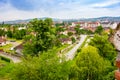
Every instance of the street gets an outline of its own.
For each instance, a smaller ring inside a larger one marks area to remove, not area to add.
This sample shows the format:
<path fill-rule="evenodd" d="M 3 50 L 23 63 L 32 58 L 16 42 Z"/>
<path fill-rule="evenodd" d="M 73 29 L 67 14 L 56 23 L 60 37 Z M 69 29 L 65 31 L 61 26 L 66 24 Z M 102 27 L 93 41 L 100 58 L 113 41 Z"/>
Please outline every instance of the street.
<path fill-rule="evenodd" d="M 82 44 L 86 38 L 88 36 L 86 35 L 81 35 L 80 38 L 81 36 L 79 43 L 74 46 L 76 47 L 73 47 L 66 55 L 65 53 L 66 59 L 67 60 L 72 60 L 76 54 L 75 54 L 77 50 Z"/>
<path fill-rule="evenodd" d="M 8 58 L 14 62 L 15 63 L 17 63 L 21 61 L 20 58 L 12 55 L 8 55 L 8 54 L 4 52 L 0 52 L 0 56 L 2 56 Z"/>

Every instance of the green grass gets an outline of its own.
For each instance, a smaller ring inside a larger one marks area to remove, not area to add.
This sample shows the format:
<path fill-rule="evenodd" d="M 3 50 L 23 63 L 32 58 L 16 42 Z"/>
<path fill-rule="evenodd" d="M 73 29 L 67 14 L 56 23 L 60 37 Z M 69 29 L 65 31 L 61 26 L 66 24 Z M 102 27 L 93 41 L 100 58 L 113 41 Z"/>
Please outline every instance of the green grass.
<path fill-rule="evenodd" d="M 19 40 L 12 38 L 7 38 L 7 40 L 14 40 L 15 42 L 22 43 L 23 41 L 24 40 Z"/>
<path fill-rule="evenodd" d="M 0 46 L 0 50 L 1 49 L 5 51 L 10 50 L 10 49 L 12 46 L 12 44 L 8 44 L 4 46 Z"/>
<path fill-rule="evenodd" d="M 0 59 L 6 61 L 6 62 L 10 62 L 12 61 L 8 58 L 3 56 L 0 56 Z"/>
<path fill-rule="evenodd" d="M 17 39 L 11 38 L 7 38 L 7 40 L 15 40 Z"/>
<path fill-rule="evenodd" d="M 4 50 L 3 51 L 8 53 L 15 54 L 15 51 L 13 50 L 9 50 L 11 49 L 13 45 L 12 44 L 8 44 L 4 46 L 0 46 L 0 50 Z M 9 40 L 16 40 L 14 41 L 20 44 L 24 41 L 22 40 L 18 40 L 10 38 L 6 39 Z"/>
<path fill-rule="evenodd" d="M 70 45 L 66 44 L 64 45 L 63 45 L 59 47 L 54 47 L 46 52 L 51 53 L 52 53 L 56 54 L 60 52 L 62 50 L 69 46 Z"/>
<path fill-rule="evenodd" d="M 13 50 L 9 50 L 11 49 L 13 45 L 12 44 L 8 44 L 4 46 L 0 46 L 0 49 L 7 53 L 15 54 L 14 53 L 16 52 Z"/>
<path fill-rule="evenodd" d="M 16 40 L 16 42 L 21 43 L 24 41 L 22 40 Z"/>
<path fill-rule="evenodd" d="M 12 63 L 6 62 L 2 60 L 0 60 L 0 80 L 9 80 L 9 73 L 13 70 L 14 66 Z"/>

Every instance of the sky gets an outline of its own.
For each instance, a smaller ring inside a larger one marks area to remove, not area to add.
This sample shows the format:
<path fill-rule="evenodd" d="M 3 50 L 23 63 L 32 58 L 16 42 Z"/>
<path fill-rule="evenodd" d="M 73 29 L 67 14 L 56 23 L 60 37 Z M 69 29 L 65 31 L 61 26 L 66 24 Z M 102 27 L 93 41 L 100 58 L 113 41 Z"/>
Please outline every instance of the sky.
<path fill-rule="evenodd" d="M 87 18 L 91 18 L 107 16 L 120 16 L 120 0 L 0 0 L 0 21 L 5 21 L 16 20 L 27 19 L 36 18 L 47 17 L 63 19 L 70 19 Z"/>

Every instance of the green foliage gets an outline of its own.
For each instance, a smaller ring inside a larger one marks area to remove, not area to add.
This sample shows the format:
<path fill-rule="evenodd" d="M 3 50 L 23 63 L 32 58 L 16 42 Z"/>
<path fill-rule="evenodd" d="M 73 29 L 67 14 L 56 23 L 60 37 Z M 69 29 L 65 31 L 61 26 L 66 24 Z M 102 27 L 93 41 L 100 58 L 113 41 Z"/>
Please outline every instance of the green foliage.
<path fill-rule="evenodd" d="M 76 30 L 76 34 L 80 35 L 80 25 L 76 25 L 75 30 Z"/>
<path fill-rule="evenodd" d="M 107 67 L 111 65 L 110 62 L 105 60 L 100 56 L 99 55 L 96 48 L 91 46 L 86 47 L 82 48 L 82 50 L 78 55 L 75 61 L 75 65 L 74 63 L 72 67 L 71 68 L 71 72 L 70 77 L 71 79 L 69 80 L 81 80 L 79 79 L 84 80 L 88 80 L 86 79 L 91 80 L 104 80 L 104 72 L 106 71 Z"/>
<path fill-rule="evenodd" d="M 74 42 L 75 44 L 76 40 L 73 36 L 71 39 L 73 44 Z"/>
<path fill-rule="evenodd" d="M 24 41 L 28 41 L 33 38 L 35 37 L 32 35 L 26 35 L 23 37 Z"/>
<path fill-rule="evenodd" d="M 28 55 L 34 55 L 35 50 L 34 52 L 35 48 L 34 47 L 34 43 L 28 42 L 28 41 L 23 45 L 24 47 L 23 51 L 24 55 L 30 54 Z"/>
<path fill-rule="evenodd" d="M 5 31 L 1 29 L 0 30 L 0 36 L 4 36 L 5 35 Z"/>
<path fill-rule="evenodd" d="M 65 28 L 61 27 L 56 27 L 56 31 L 58 32 L 62 32 L 65 31 Z"/>
<path fill-rule="evenodd" d="M 11 60 L 9 58 L 2 56 L 0 56 L 0 59 L 6 61 L 6 62 L 10 62 Z"/>
<path fill-rule="evenodd" d="M 103 31 L 103 27 L 102 26 L 98 26 L 96 30 L 95 29 L 95 33 L 101 34 Z"/>
<path fill-rule="evenodd" d="M 28 49 L 28 52 L 32 51 L 31 52 L 31 53 L 36 55 L 40 52 L 46 51 L 54 46 L 56 41 L 56 35 L 55 37 L 56 31 L 56 30 L 53 26 L 52 28 L 53 21 L 52 23 L 52 19 L 48 18 L 44 20 L 32 19 L 34 20 L 30 21 L 30 26 L 33 30 L 35 33 L 35 34 L 34 38 L 30 39 L 30 41 L 29 42 L 33 44 L 28 44 L 28 43 L 24 46 L 24 50 L 26 53 Z M 31 50 L 30 49 L 29 51 L 29 47 L 30 46 L 31 46 Z M 27 44 L 30 45 L 28 47 Z"/>
<path fill-rule="evenodd" d="M 22 63 L 16 64 L 15 68 L 11 74 L 12 80 L 67 80 L 69 71 L 69 67 L 68 69 L 70 63 L 66 62 L 66 61 L 63 60 L 65 59 L 61 59 L 62 61 L 62 63 L 60 63 L 60 59 L 53 54 L 48 54 L 52 52 L 51 51 L 47 52 L 49 53 L 45 53 L 41 55 L 38 56 L 40 57 L 30 57 L 30 56 L 25 59 Z"/>
<path fill-rule="evenodd" d="M 13 33 L 14 38 L 19 39 L 23 39 L 23 38 L 26 34 L 26 30 L 22 29 L 23 30 L 16 30 L 15 33 Z"/>
<path fill-rule="evenodd" d="M 109 60 L 115 59 L 113 58 L 116 56 L 116 52 L 114 47 L 113 46 L 108 40 L 108 36 L 106 35 L 95 35 L 93 39 L 92 38 L 89 44 L 90 45 L 96 47 L 98 50 L 100 55 L 105 58 Z"/>
<path fill-rule="evenodd" d="M 104 80 L 115 80 L 115 71 L 112 71 L 108 73 L 104 78 Z"/>
<path fill-rule="evenodd" d="M 6 33 L 8 37 L 12 38 L 13 36 L 12 31 L 8 30 Z"/>
<path fill-rule="evenodd" d="M 116 52 L 114 46 L 108 41 L 108 37 L 105 33 L 104 35 L 95 35 L 93 39 L 92 38 L 89 44 L 90 45 L 91 45 L 97 48 L 99 55 L 102 57 L 106 60 L 110 62 L 111 64 L 111 66 L 108 66 L 105 72 L 103 73 L 105 73 L 103 77 L 104 79 L 105 80 L 114 80 L 114 71 L 115 69 L 114 62 L 116 58 Z"/>
<path fill-rule="evenodd" d="M 68 36 L 72 36 L 74 34 L 72 32 L 68 32 Z"/>
<path fill-rule="evenodd" d="M 69 36 L 62 34 L 61 34 L 57 37 L 60 38 L 69 38 Z"/>
<path fill-rule="evenodd" d="M 93 34 L 93 32 L 89 30 L 77 28 L 75 28 L 76 32 L 76 34 Z"/>
<path fill-rule="evenodd" d="M 15 66 L 11 63 L 10 63 L 0 60 L 0 80 L 5 80 L 3 79 L 4 77 L 5 79 L 6 80 L 8 80 L 9 77 L 10 79 L 9 75 L 13 69 L 14 67 Z"/>
<path fill-rule="evenodd" d="M 10 30 L 6 31 L 6 33 L 9 38 L 22 39 L 23 39 L 23 38 L 26 34 L 26 30 L 22 29 L 23 30 L 16 30 L 15 26 L 14 28 L 13 26 L 13 31 Z M 9 28 L 10 28 L 10 27 L 9 26 Z"/>

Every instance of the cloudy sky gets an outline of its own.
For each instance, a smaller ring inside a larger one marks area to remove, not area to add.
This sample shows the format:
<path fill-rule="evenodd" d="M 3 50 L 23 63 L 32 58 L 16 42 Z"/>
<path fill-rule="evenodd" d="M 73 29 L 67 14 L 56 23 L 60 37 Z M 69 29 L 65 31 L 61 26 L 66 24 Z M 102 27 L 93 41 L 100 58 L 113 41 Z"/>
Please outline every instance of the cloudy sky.
<path fill-rule="evenodd" d="M 64 19 L 82 18 L 90 18 L 94 17 L 111 16 L 120 16 L 120 0 L 0 0 L 0 21 L 12 20 L 21 19 L 37 18 L 44 17 L 48 17 Z"/>

